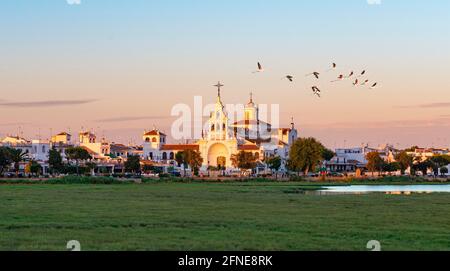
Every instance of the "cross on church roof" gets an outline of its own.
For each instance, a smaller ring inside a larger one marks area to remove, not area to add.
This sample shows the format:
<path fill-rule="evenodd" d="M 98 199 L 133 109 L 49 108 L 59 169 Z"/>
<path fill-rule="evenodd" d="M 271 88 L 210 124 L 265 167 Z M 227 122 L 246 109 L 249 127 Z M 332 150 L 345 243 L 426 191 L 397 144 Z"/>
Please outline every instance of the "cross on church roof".
<path fill-rule="evenodd" d="M 218 85 L 213 85 L 218 88 L 218 97 L 220 97 L 220 95 L 221 87 L 225 86 L 221 84 L 220 81 L 216 84 Z"/>

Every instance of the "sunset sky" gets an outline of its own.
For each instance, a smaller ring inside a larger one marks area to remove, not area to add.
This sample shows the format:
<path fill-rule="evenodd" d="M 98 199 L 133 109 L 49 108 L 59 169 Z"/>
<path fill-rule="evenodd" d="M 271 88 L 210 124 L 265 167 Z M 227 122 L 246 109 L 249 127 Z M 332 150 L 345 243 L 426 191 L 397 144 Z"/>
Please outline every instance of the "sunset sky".
<path fill-rule="evenodd" d="M 83 127 L 93 129 L 113 141 L 127 143 L 132 140 L 138 144 L 142 132 L 155 126 L 168 132 L 174 118 L 170 117 L 171 107 L 178 103 L 193 104 L 194 95 L 202 95 L 205 103 L 215 102 L 216 89 L 212 86 L 220 80 L 224 85 L 222 96 L 224 103 L 246 103 L 250 92 L 254 93 L 255 103 L 280 104 L 282 125 L 288 126 L 293 115 L 301 136 L 315 136 L 331 148 L 357 146 L 364 142 L 373 145 L 388 143 L 401 147 L 413 145 L 450 147 L 450 1 L 434 0 L 382 0 L 380 4 L 369 4 L 367 0 L 188 0 L 81 0 L 80 4 L 68 4 L 66 0 L 0 0 L 0 137 L 23 130 L 25 138 L 49 137 L 50 132 L 70 131 L 74 135 Z M 350 81 L 329 83 L 339 73 L 359 72 L 366 69 L 368 78 L 379 83 L 380 87 L 372 90 L 366 87 L 355 88 Z M 320 82 L 304 75 L 309 72 L 327 70 L 333 61 L 338 63 L 338 71 L 325 73 Z M 323 96 L 319 100 L 309 89 L 314 84 L 321 86 Z M 261 74 L 252 74 L 259 60 L 267 70 Z M 287 74 L 295 75 L 294 83 L 280 79 Z"/>

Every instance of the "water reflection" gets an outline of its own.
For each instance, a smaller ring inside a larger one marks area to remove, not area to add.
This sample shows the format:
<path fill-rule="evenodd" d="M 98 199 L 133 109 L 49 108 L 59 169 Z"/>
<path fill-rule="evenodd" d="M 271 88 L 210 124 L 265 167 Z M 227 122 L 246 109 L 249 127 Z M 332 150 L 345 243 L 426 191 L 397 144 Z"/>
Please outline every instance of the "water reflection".
<path fill-rule="evenodd" d="M 360 194 L 377 193 L 383 193 L 389 195 L 404 195 L 419 194 L 442 193 L 450 193 L 450 185 L 353 185 L 349 186 L 325 186 L 322 190 L 314 191 L 306 191 L 305 194 L 325 195 L 348 194 L 356 195 Z"/>

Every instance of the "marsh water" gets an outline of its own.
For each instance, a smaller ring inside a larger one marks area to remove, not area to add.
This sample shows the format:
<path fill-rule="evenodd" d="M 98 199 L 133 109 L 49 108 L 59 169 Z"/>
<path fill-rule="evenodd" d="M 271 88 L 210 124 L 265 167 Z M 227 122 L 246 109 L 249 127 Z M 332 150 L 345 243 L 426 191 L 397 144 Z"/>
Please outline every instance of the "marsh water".
<path fill-rule="evenodd" d="M 375 193 L 398 194 L 404 194 L 427 193 L 450 193 L 450 185 L 353 185 L 349 186 L 325 186 L 322 190 L 316 191 L 316 193 L 325 195 L 328 194 L 360 194 Z"/>

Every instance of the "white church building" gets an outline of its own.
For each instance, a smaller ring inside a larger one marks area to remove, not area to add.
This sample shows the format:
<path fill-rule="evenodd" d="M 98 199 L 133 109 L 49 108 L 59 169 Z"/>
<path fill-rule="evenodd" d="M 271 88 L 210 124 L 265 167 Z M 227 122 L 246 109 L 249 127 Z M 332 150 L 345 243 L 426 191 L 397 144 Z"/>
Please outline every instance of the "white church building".
<path fill-rule="evenodd" d="M 210 167 L 218 167 L 232 170 L 233 166 L 231 160 L 232 155 L 243 151 L 252 153 L 262 161 L 267 157 L 276 156 L 280 156 L 283 162 L 282 171 L 289 156 L 289 148 L 298 137 L 298 133 L 292 120 L 291 127 L 287 128 L 275 128 L 270 124 L 260 120 L 259 112 L 259 108 L 253 101 L 252 94 L 249 101 L 244 108 L 244 119 L 230 124 L 230 119 L 221 98 L 220 91 L 222 85 L 218 84 L 218 93 L 214 109 L 209 118 L 207 131 L 202 131 L 202 138 L 198 140 L 193 144 L 167 144 L 167 135 L 157 129 L 150 131 L 145 131 L 143 135 L 143 158 L 160 163 L 169 163 L 174 160 L 177 152 L 188 150 L 199 151 L 203 159 L 202 171 L 206 170 Z"/>

